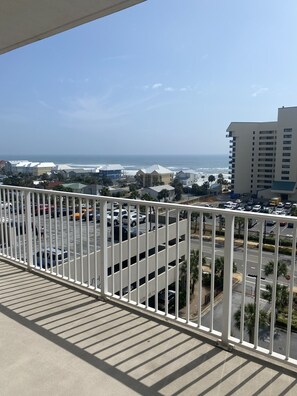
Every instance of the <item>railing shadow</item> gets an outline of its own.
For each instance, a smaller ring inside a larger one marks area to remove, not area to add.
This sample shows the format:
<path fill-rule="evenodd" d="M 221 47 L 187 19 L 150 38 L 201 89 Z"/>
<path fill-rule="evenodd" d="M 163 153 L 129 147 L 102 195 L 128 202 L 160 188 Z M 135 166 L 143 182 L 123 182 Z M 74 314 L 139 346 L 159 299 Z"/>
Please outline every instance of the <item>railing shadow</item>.
<path fill-rule="evenodd" d="M 144 313 L 140 315 L 132 308 L 113 302 L 105 302 L 72 290 L 60 284 L 51 282 L 34 274 L 30 274 L 7 264 L 0 264 L 5 266 L 4 277 L 0 277 L 0 313 L 8 317 L 77 357 L 141 395 L 178 395 L 235 394 L 239 392 L 243 394 L 261 394 L 274 389 L 278 394 L 297 393 L 296 370 L 278 366 L 272 362 L 238 351 L 228 352 L 218 348 L 212 340 L 186 329 Z M 30 278 L 37 288 L 28 288 Z M 6 276 L 11 269 L 14 279 Z M 22 287 L 22 278 L 27 281 Z"/>

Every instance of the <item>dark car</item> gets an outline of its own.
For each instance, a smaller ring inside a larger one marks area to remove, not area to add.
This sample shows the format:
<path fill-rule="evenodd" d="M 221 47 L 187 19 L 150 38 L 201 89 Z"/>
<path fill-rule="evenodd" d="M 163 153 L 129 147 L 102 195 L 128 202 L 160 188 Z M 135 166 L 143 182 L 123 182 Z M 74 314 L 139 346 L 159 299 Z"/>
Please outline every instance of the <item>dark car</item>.
<path fill-rule="evenodd" d="M 87 221 L 88 216 L 89 217 L 89 221 L 93 221 L 95 216 L 95 218 L 97 223 L 100 222 L 100 214 L 101 213 L 97 212 L 90 211 L 88 212 L 83 213 L 82 218 L 83 221 Z"/>
<path fill-rule="evenodd" d="M 47 250 L 43 250 L 36 252 L 35 256 L 33 257 L 33 261 L 36 266 L 39 267 L 45 268 L 46 265 L 48 269 L 51 267 L 51 262 L 53 267 L 57 265 L 61 264 L 68 258 L 68 254 L 67 250 L 62 251 L 61 249 L 49 248 L 45 249 Z"/>
<path fill-rule="evenodd" d="M 119 242 L 120 240 L 120 227 L 119 225 L 115 225 L 114 228 L 114 242 Z M 128 226 L 124 226 L 123 224 L 122 229 L 122 237 L 121 241 L 125 241 L 128 239 L 129 233 Z M 137 236 L 138 234 L 138 232 L 137 227 L 130 227 L 130 238 L 133 238 Z M 139 234 L 142 234 L 140 231 Z"/>
<path fill-rule="evenodd" d="M 173 290 L 168 290 L 168 311 L 170 311 L 174 310 L 175 306 L 175 296 L 176 292 Z M 162 290 L 162 291 L 158 293 L 158 309 L 164 311 L 165 311 L 165 306 L 166 302 L 165 300 L 166 294 L 165 290 Z"/>
<path fill-rule="evenodd" d="M 266 223 L 267 226 L 274 226 L 276 223 L 276 221 L 272 220 L 267 220 Z"/>
<path fill-rule="evenodd" d="M 57 207 L 56 210 L 56 212 L 53 208 L 51 211 L 51 216 L 53 219 L 56 215 L 56 217 L 60 217 L 61 215 L 63 216 L 67 216 L 67 208 L 62 208 L 62 211 L 60 207 Z M 69 207 L 68 213 L 69 215 L 73 214 L 73 210 L 70 208 Z"/>

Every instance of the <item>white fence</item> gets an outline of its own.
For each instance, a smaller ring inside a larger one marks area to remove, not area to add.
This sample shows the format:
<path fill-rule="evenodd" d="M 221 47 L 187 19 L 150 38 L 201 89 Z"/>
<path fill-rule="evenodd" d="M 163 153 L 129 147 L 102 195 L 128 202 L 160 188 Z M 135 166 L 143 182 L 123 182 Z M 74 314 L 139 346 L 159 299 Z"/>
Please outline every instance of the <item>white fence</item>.
<path fill-rule="evenodd" d="M 23 264 L 32 270 L 48 273 L 106 296 L 130 303 L 211 334 L 218 338 L 223 345 L 238 343 L 296 364 L 297 354 L 297 312 L 295 261 L 296 253 L 296 230 L 297 218 L 289 218 L 293 228 L 288 229 L 288 217 L 212 208 L 120 199 L 42 190 L 0 186 L 0 258 Z"/>

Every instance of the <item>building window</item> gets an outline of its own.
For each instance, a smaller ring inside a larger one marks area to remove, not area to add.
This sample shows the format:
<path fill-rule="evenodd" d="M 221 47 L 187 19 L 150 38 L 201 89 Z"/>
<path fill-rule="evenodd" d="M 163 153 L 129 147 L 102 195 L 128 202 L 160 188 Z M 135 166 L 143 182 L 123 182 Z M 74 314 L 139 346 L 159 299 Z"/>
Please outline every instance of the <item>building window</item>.
<path fill-rule="evenodd" d="M 290 162 L 290 159 L 282 159 L 283 164 L 285 161 L 286 163 Z"/>
<path fill-rule="evenodd" d="M 283 137 L 286 138 L 292 138 L 292 134 L 284 134 Z"/>
<path fill-rule="evenodd" d="M 290 171 L 282 171 L 282 174 L 290 174 Z"/>
<path fill-rule="evenodd" d="M 291 150 L 291 147 L 289 146 L 287 147 L 283 147 L 283 150 L 287 150 L 287 151 Z"/>
<path fill-rule="evenodd" d="M 292 132 L 292 128 L 286 128 L 285 127 L 284 132 Z"/>
<path fill-rule="evenodd" d="M 287 177 L 283 176 L 282 178 L 281 176 L 281 180 L 289 180 L 289 177 Z"/>
<path fill-rule="evenodd" d="M 291 153 L 283 153 L 283 157 L 287 156 L 291 156 Z"/>
<path fill-rule="evenodd" d="M 291 140 L 285 140 L 284 139 L 283 144 L 291 144 L 292 143 Z"/>
<path fill-rule="evenodd" d="M 290 167 L 290 165 L 282 165 L 282 168 L 285 169 L 289 169 Z"/>

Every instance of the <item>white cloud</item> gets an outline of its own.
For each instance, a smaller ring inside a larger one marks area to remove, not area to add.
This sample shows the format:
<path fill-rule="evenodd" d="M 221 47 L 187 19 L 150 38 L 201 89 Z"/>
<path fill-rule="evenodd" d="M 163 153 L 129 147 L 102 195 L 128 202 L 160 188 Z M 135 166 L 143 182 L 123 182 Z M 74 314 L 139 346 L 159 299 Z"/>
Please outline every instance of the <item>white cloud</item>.
<path fill-rule="evenodd" d="M 255 91 L 252 93 L 252 97 L 256 97 L 267 92 L 268 90 L 269 89 L 265 87 L 261 87 L 254 85 L 252 85 L 252 89 Z"/>
<path fill-rule="evenodd" d="M 164 85 L 161 83 L 156 83 L 152 85 L 152 89 L 158 89 L 162 87 Z"/>
<path fill-rule="evenodd" d="M 125 111 L 118 106 L 114 105 L 110 105 L 106 99 L 97 97 L 85 96 L 84 97 L 80 97 L 68 99 L 65 104 L 65 108 L 59 111 L 60 115 L 64 118 L 66 122 L 72 126 L 79 127 L 85 126 L 89 128 L 97 127 L 110 123 L 114 121 L 118 122 L 119 118 L 125 115 Z"/>
<path fill-rule="evenodd" d="M 164 91 L 169 92 L 173 92 L 175 89 L 172 87 L 166 87 L 165 86 Z"/>
<path fill-rule="evenodd" d="M 51 109 L 52 111 L 53 107 L 51 106 L 43 100 L 39 99 L 38 98 L 38 103 L 43 107 L 47 109 Z"/>

